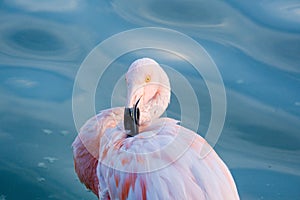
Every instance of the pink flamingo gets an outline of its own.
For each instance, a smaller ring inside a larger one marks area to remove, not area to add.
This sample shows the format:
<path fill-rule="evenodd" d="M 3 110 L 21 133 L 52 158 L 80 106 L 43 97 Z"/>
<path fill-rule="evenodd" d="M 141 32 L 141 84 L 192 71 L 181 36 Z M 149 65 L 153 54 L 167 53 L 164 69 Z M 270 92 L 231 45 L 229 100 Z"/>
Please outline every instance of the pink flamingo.
<path fill-rule="evenodd" d="M 226 199 L 234 200 L 239 198 L 235 183 L 228 168 L 216 153 L 201 136 L 177 124 L 176 120 L 168 118 L 160 118 L 170 102 L 170 85 L 167 75 L 157 62 L 148 58 L 144 58 L 134 61 L 126 74 L 128 94 L 126 108 L 122 107 L 113 108 L 102 111 L 97 115 L 88 120 L 82 128 L 72 145 L 73 147 L 75 170 L 81 182 L 101 199 L 213 199 L 217 200 Z M 204 157 L 200 156 L 202 148 L 209 148 L 209 153 Z"/>

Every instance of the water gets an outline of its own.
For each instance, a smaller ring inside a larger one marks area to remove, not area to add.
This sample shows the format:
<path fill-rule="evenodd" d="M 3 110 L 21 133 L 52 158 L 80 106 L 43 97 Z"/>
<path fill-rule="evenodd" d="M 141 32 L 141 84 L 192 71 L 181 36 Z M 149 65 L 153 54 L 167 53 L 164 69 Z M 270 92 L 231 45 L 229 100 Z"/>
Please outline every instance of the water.
<path fill-rule="evenodd" d="M 224 82 L 227 100 L 227 110 L 224 128 L 215 149 L 229 167 L 234 177 L 242 199 L 300 199 L 300 65 L 300 1 L 287 0 L 263 1 L 257 2 L 229 0 L 225 1 L 140 1 L 136 0 L 129 2 L 125 0 L 108 2 L 71 0 L 35 2 L 37 1 L 4 0 L 0 2 L 0 128 L 0 199 L 97 199 L 91 192 L 86 191 L 75 175 L 73 167 L 71 144 L 77 133 L 73 120 L 72 105 L 72 91 L 76 73 L 84 59 L 96 45 L 113 35 L 131 29 L 145 27 L 163 27 L 179 31 L 191 37 L 204 47 L 217 66 Z M 196 131 L 202 135 L 207 131 L 211 114 L 209 93 L 201 74 L 197 74 L 186 57 L 181 57 L 158 49 L 141 49 L 122 55 L 109 66 L 98 83 L 95 106 L 98 111 L 114 105 L 121 105 L 126 99 L 121 77 L 132 60 L 145 56 L 152 57 L 176 70 L 188 80 L 198 99 L 201 113 L 199 127 Z M 180 98 L 173 93 L 171 103 L 167 112 L 168 116 L 180 119 L 181 109 Z M 113 48 L 128 44 L 124 41 L 119 41 Z M 176 81 L 171 78 L 171 85 L 176 85 Z M 117 84 L 117 90 L 112 93 Z"/>

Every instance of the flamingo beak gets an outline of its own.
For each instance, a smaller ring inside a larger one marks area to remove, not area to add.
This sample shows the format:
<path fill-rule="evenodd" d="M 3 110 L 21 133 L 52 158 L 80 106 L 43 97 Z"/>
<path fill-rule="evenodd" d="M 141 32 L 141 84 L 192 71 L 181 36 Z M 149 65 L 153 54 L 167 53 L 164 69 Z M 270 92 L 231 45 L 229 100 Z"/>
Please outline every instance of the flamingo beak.
<path fill-rule="evenodd" d="M 137 102 L 136 102 L 132 108 L 129 108 L 125 107 L 124 114 L 124 127 L 127 132 L 127 137 L 132 137 L 138 134 L 139 130 L 139 124 L 140 112 L 138 107 L 137 106 L 140 100 L 140 97 Z"/>

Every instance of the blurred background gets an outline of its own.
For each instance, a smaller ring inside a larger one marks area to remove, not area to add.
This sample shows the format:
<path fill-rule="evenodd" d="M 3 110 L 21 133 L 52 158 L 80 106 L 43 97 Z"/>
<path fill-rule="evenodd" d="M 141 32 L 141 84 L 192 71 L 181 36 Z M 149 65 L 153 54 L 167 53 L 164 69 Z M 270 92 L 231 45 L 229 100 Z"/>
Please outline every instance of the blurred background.
<path fill-rule="evenodd" d="M 290 0 L 241 1 L 235 0 L 220 1 L 214 0 L 165 1 L 151 0 L 88 1 L 78 0 L 45 0 L 41 1 L 3 0 L 0 4 L 0 194 L 0 200 L 29 199 L 95 199 L 97 198 L 80 183 L 74 171 L 71 144 L 77 134 L 72 115 L 72 90 L 76 74 L 82 62 L 92 49 L 104 40 L 117 33 L 131 29 L 143 27 L 162 27 L 177 30 L 196 40 L 208 53 L 217 66 L 223 78 L 227 97 L 227 114 L 224 128 L 215 149 L 230 169 L 236 182 L 241 199 L 300 199 L 300 1 Z M 112 96 L 114 87 L 126 71 L 133 60 L 142 57 L 150 57 L 176 70 L 188 80 L 198 98 L 201 116 L 197 133 L 204 136 L 209 123 L 211 111 L 209 94 L 202 78 L 185 59 L 167 52 L 151 49 L 145 49 L 132 52 L 121 56 L 108 67 L 98 84 L 95 107 L 97 111 L 111 107 L 114 101 L 121 105 L 126 97 L 125 91 Z M 166 115 L 180 120 L 180 105 L 174 93 Z M 171 86 L 177 83 L 171 78 Z"/>

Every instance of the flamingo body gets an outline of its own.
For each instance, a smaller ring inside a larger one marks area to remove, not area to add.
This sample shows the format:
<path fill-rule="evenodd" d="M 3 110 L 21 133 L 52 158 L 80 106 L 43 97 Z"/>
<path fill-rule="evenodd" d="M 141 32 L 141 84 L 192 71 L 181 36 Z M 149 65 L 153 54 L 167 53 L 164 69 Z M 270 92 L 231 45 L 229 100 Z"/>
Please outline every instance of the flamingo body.
<path fill-rule="evenodd" d="M 162 118 L 154 117 L 156 112 L 145 117 L 140 125 L 141 130 L 139 134 L 133 137 L 129 137 L 124 129 L 123 122 L 124 107 L 119 107 L 105 110 L 88 120 L 81 129 L 79 134 L 73 143 L 73 152 L 74 156 L 75 170 L 81 182 L 82 182 L 97 195 L 99 199 L 207 199 L 211 200 L 232 199 L 239 199 L 235 183 L 228 168 L 216 153 L 202 137 L 192 131 L 180 126 L 176 120 L 169 118 Z M 158 99 L 159 92 L 165 92 L 156 85 L 155 89 L 151 88 L 154 94 L 142 99 L 141 113 L 147 113 L 155 105 L 159 104 L 153 100 Z M 128 102 L 129 104 L 133 102 L 137 99 L 137 94 L 130 94 Z M 209 153 L 204 157 L 200 156 L 202 148 L 209 148 Z M 164 98 L 160 98 L 166 103 L 167 93 Z M 152 117 L 151 122 L 147 121 Z"/>

